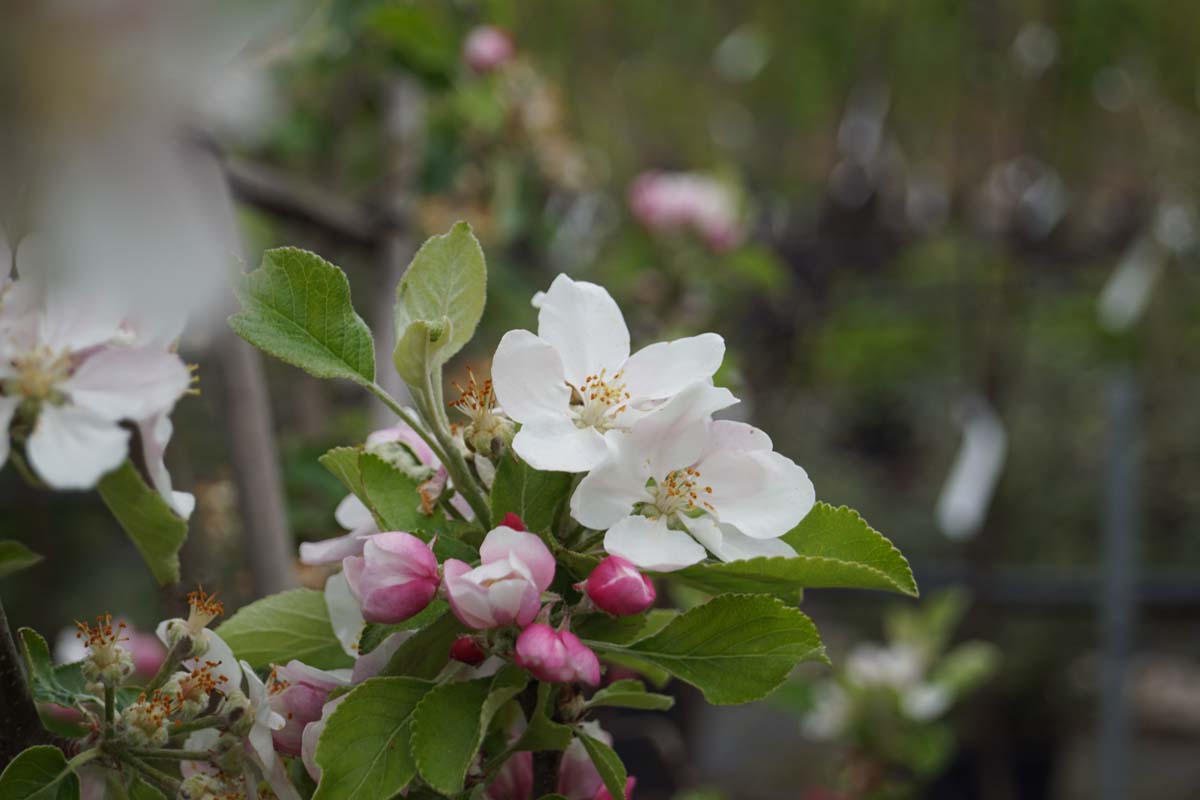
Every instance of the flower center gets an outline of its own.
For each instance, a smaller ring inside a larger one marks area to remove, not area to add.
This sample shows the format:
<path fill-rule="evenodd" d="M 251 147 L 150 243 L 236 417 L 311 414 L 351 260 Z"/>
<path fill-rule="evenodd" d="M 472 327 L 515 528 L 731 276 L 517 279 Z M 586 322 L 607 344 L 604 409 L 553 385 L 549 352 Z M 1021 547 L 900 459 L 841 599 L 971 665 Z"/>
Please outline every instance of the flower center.
<path fill-rule="evenodd" d="M 223 613 L 223 604 L 213 595 L 207 594 L 201 587 L 196 591 L 190 592 L 187 596 L 189 607 L 189 614 L 186 624 L 193 637 L 197 635 L 214 619 Z"/>
<path fill-rule="evenodd" d="M 55 398 L 56 387 L 70 376 L 72 365 L 69 352 L 56 353 L 45 346 L 40 346 L 12 360 L 17 373 L 15 380 L 15 393 L 31 399 L 41 401 Z"/>
<path fill-rule="evenodd" d="M 76 622 L 77 629 L 76 638 L 82 640 L 88 648 L 93 660 L 102 667 L 116 662 L 122 649 L 121 642 L 128 639 L 124 634 L 126 623 L 114 624 L 110 614 L 105 614 L 96 618 L 97 624 L 92 626 L 85 622 Z"/>
<path fill-rule="evenodd" d="M 607 369 L 602 369 L 599 373 L 585 377 L 582 387 L 573 387 L 571 404 L 576 426 L 580 428 L 593 428 L 602 433 L 616 426 L 616 417 L 626 409 L 630 395 L 623 380 L 623 370 L 619 370 L 611 376 L 607 376 Z"/>
<path fill-rule="evenodd" d="M 467 368 L 468 382 L 465 388 L 456 381 L 451 384 L 460 392 L 460 398 L 448 404 L 456 408 L 468 417 L 477 428 L 488 428 L 494 425 L 495 414 L 493 412 L 496 400 L 491 379 L 482 382 L 478 382 L 472 370 Z"/>
<path fill-rule="evenodd" d="M 638 505 L 636 511 L 651 518 L 664 517 L 670 519 L 677 516 L 697 517 L 707 513 L 715 513 L 715 508 L 703 498 L 713 492 L 712 486 L 701 484 L 699 471 L 691 467 L 672 471 L 661 481 L 650 480 L 647 485 L 647 491 L 650 497 L 649 501 Z"/>

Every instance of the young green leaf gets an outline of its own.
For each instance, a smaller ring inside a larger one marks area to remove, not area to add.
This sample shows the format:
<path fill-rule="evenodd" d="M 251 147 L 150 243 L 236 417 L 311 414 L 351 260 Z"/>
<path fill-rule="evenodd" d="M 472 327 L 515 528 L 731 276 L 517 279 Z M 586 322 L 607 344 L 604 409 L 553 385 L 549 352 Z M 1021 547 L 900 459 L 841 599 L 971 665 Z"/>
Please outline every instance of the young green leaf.
<path fill-rule="evenodd" d="M 238 335 L 262 350 L 317 377 L 348 379 L 364 385 L 374 383 L 375 363 L 372 335 L 367 325 L 355 312 L 351 303 L 349 283 L 341 270 L 314 254 L 297 248 L 278 248 L 264 252 L 261 266 L 244 277 L 236 292 L 243 309 L 231 317 L 228 322 Z"/>
<path fill-rule="evenodd" d="M 410 745 L 411 729 L 414 711 L 433 686 L 429 682 L 408 677 L 378 677 L 369 679 L 349 692 L 330 716 L 318 743 L 315 759 L 323 771 L 313 800 L 369 800 L 392 797 L 405 788 L 417 772 Z"/>
<path fill-rule="evenodd" d="M 526 727 L 519 740 L 512 748 L 513 752 L 524 751 L 565 750 L 573 738 L 573 729 L 567 725 L 554 721 L 550 717 L 554 710 L 554 705 L 550 700 L 557 695 L 558 685 L 542 682 L 537 685 L 537 698 L 534 710 L 529 719 Z"/>
<path fill-rule="evenodd" d="M 745 703 L 762 698 L 778 687 L 797 663 L 804 660 L 825 660 L 824 650 L 814 624 L 802 613 L 774 598 L 763 595 L 721 595 L 681 615 L 653 636 L 627 645 L 588 641 L 593 648 L 620 664 L 624 655 L 649 663 L 699 688 L 710 702 L 717 705 Z"/>
<path fill-rule="evenodd" d="M 818 502 L 801 523 L 782 538 L 797 551 L 796 557 L 763 557 L 724 563 L 699 564 L 668 574 L 671 579 L 678 580 L 712 594 L 727 592 L 751 592 L 772 594 L 793 601 L 802 589 L 839 587 L 886 590 L 916 596 L 917 588 L 907 561 L 887 539 L 867 525 L 858 513 L 845 507 L 837 508 Z"/>
<path fill-rule="evenodd" d="M 462 791 L 467 771 L 475 757 L 494 714 L 524 688 L 530 677 L 522 669 L 510 665 L 504 668 L 492 678 L 441 685 L 426 695 L 419 704 L 414 717 L 412 748 L 420 774 L 429 785 L 443 794 L 454 795 Z"/>
<path fill-rule="evenodd" d="M 498 465 L 491 494 L 493 526 L 500 524 L 507 513 L 514 513 L 523 520 L 528 530 L 538 532 L 550 530 L 553 525 L 562 506 L 567 501 L 572 482 L 571 473 L 536 471 L 513 453 L 503 456 Z"/>
<path fill-rule="evenodd" d="M 627 780 L 627 775 L 625 767 L 614 750 L 603 742 L 587 735 L 577 729 L 576 736 L 580 740 L 600 775 L 611 797 L 625 799 L 625 787 Z"/>
<path fill-rule="evenodd" d="M 358 447 L 336 447 L 331 449 L 318 458 L 318 462 L 328 471 L 340 480 L 344 487 L 350 492 L 359 497 L 363 492 L 362 477 L 358 459 L 363 451 Z"/>
<path fill-rule="evenodd" d="M 0 540 L 0 577 L 4 577 L 32 566 L 40 561 L 42 557 L 20 542 L 13 540 Z"/>
<path fill-rule="evenodd" d="M 78 800 L 80 793 L 79 780 L 69 768 L 64 753 L 54 746 L 41 745 L 26 749 L 17 755 L 0 774 L 0 798 L 7 800 Z"/>
<path fill-rule="evenodd" d="M 666 695 L 647 692 L 644 685 L 639 680 L 625 679 L 616 681 L 596 692 L 585 704 L 585 708 L 593 708 L 602 706 L 619 707 L 646 710 L 668 710 L 674 705 L 674 698 Z"/>
<path fill-rule="evenodd" d="M 22 652 L 34 699 L 43 702 L 51 702 L 67 706 L 75 706 L 74 693 L 64 686 L 59 679 L 49 648 L 44 638 L 35 630 L 28 628 L 21 628 L 18 632 Z"/>
<path fill-rule="evenodd" d="M 126 460 L 120 467 L 104 476 L 98 484 L 98 491 L 108 508 L 134 544 L 159 584 L 177 583 L 180 576 L 179 551 L 188 533 L 188 523 L 178 516 L 157 491 L 148 485 L 131 462 Z"/>
<path fill-rule="evenodd" d="M 438 620 L 448 611 L 448 604 L 444 601 L 435 599 L 430 605 L 413 617 L 399 623 L 389 624 L 367 623 L 364 627 L 360 636 L 358 644 L 359 652 L 363 654 L 369 653 L 377 647 L 392 634 L 407 631 L 417 631 Z"/>
<path fill-rule="evenodd" d="M 403 675 L 432 680 L 439 674 L 449 660 L 449 651 L 455 639 L 466 630 L 454 615 L 447 611 L 403 642 L 382 671 L 382 675 Z"/>
<path fill-rule="evenodd" d="M 673 609 L 654 609 L 641 614 L 616 617 L 602 613 L 591 614 L 579 618 L 574 627 L 575 633 L 582 638 L 616 644 L 629 644 L 648 637 L 658 632 L 673 620 L 679 616 L 679 612 Z"/>
<path fill-rule="evenodd" d="M 424 354 L 429 369 L 439 366 L 459 351 L 472 337 L 482 315 L 486 298 L 487 272 L 483 251 L 467 223 L 458 221 L 447 234 L 429 238 L 417 252 L 396 289 L 395 326 L 398 344 L 413 336 L 410 346 L 418 348 L 423 337 L 429 350 Z M 410 327 L 416 320 L 431 324 L 426 330 L 413 333 Z M 420 384 L 411 380 L 400 371 L 406 382 Z M 397 361 L 401 347 L 397 344 Z"/>
<path fill-rule="evenodd" d="M 295 589 L 266 597 L 245 606 L 217 628 L 216 632 L 230 647 L 238 658 L 245 660 L 256 669 L 296 659 L 319 669 L 332 669 L 352 666 L 352 660 L 342 649 L 334 633 L 322 592 L 308 589 Z"/>

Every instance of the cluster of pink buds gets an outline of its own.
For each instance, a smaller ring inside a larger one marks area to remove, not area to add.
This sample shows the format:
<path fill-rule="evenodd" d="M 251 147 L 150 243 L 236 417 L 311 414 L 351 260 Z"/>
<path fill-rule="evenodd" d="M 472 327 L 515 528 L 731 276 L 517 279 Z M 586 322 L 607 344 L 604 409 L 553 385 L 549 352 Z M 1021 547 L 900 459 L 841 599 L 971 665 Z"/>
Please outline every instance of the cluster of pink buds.
<path fill-rule="evenodd" d="M 492 72 L 511 60 L 515 52 L 515 48 L 512 38 L 503 30 L 494 26 L 482 25 L 471 30 L 464 41 L 463 50 L 463 59 L 472 70 L 481 73 Z"/>

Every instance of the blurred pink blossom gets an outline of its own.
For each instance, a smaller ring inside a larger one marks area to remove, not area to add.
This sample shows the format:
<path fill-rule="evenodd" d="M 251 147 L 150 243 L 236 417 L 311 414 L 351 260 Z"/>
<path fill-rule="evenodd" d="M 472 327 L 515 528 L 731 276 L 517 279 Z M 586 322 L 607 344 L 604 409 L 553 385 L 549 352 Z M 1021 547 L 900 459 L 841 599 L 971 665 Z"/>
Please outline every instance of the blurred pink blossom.
<path fill-rule="evenodd" d="M 667 232 L 689 229 L 701 237 L 709 247 L 718 252 L 726 251 L 738 244 L 744 233 L 737 195 L 729 186 L 711 177 L 697 173 L 647 171 L 639 175 L 630 186 L 628 200 L 631 211 L 640 224 L 655 232 Z"/>
<path fill-rule="evenodd" d="M 463 59 L 473 70 L 483 73 L 493 71 L 511 59 L 515 51 L 514 43 L 508 33 L 497 27 L 485 25 L 471 29 L 464 42 L 463 51 Z"/>

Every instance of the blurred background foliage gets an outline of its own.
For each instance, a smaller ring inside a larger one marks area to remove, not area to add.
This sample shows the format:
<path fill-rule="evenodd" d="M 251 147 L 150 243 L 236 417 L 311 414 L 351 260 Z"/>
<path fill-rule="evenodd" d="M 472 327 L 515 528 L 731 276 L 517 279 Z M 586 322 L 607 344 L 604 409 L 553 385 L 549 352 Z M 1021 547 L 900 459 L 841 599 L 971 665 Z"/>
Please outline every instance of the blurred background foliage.
<path fill-rule="evenodd" d="M 636 343 L 716 329 L 731 348 L 720 379 L 747 398 L 740 409 L 811 473 L 821 499 L 857 508 L 908 554 L 924 590 L 962 582 L 976 593 L 963 633 L 1000 644 L 1001 674 L 953 714 L 960 741 L 931 797 L 1094 797 L 1096 600 L 1110 375 L 1127 365 L 1139 386 L 1140 562 L 1145 570 L 1139 662 L 1129 692 L 1137 700 L 1136 797 L 1185 798 L 1200 792 L 1200 768 L 1186 754 L 1200 732 L 1200 669 L 1194 629 L 1200 607 L 1200 458 L 1196 181 L 1200 144 L 1200 5 L 1171 0 L 638 2 L 331 0 L 252 58 L 259 93 L 203 137 L 225 163 L 266 169 L 304 203 L 249 202 L 240 207 L 247 265 L 275 243 L 309 247 L 348 270 L 359 311 L 383 331 L 393 282 L 380 250 L 409 247 L 460 218 L 471 222 L 489 255 L 491 297 L 479 337 L 448 373 L 482 372 L 501 332 L 537 324 L 528 299 L 561 271 L 606 285 L 624 306 Z M 611 720 L 645 798 L 706 786 L 731 797 L 794 797 L 826 774 L 792 718 L 775 710 L 719 711 L 682 703 L 677 730 L 640 731 L 637 720 Z M 133 617 L 155 590 L 94 498 L 28 493 L 9 472 L 0 484 L 5 526 L 46 553 L 49 563 L 11 581 L 13 617 L 49 631 L 96 612 L 95 601 Z M 170 459 L 178 486 L 195 488 L 199 501 L 185 570 L 237 602 L 253 595 L 221 420 L 230 393 L 201 336 L 184 347 L 201 365 L 201 396 L 180 405 Z M 331 536 L 339 486 L 314 460 L 328 447 L 365 437 L 375 413 L 351 386 L 326 385 L 275 363 L 267 364 L 292 530 L 299 539 Z M 946 538 L 934 513 L 973 403 L 984 401 L 1007 428 L 1007 456 L 981 530 L 965 541 Z M 705 173 L 733 197 L 741 236 L 716 248 L 690 230 L 658 231 L 630 210 L 630 186 L 647 169 Z M 853 639 L 875 634 L 885 597 L 812 591 L 805 603 L 840 654 Z M 1146 278 L 1129 325 L 1101 325 L 1098 298 L 1120 268 Z M 507 31 L 516 52 L 501 65 L 481 71 L 463 63 L 464 37 L 484 23 Z M 383 222 L 404 232 L 392 246 L 377 237 Z M 690 760 L 671 748 L 688 740 Z"/>

